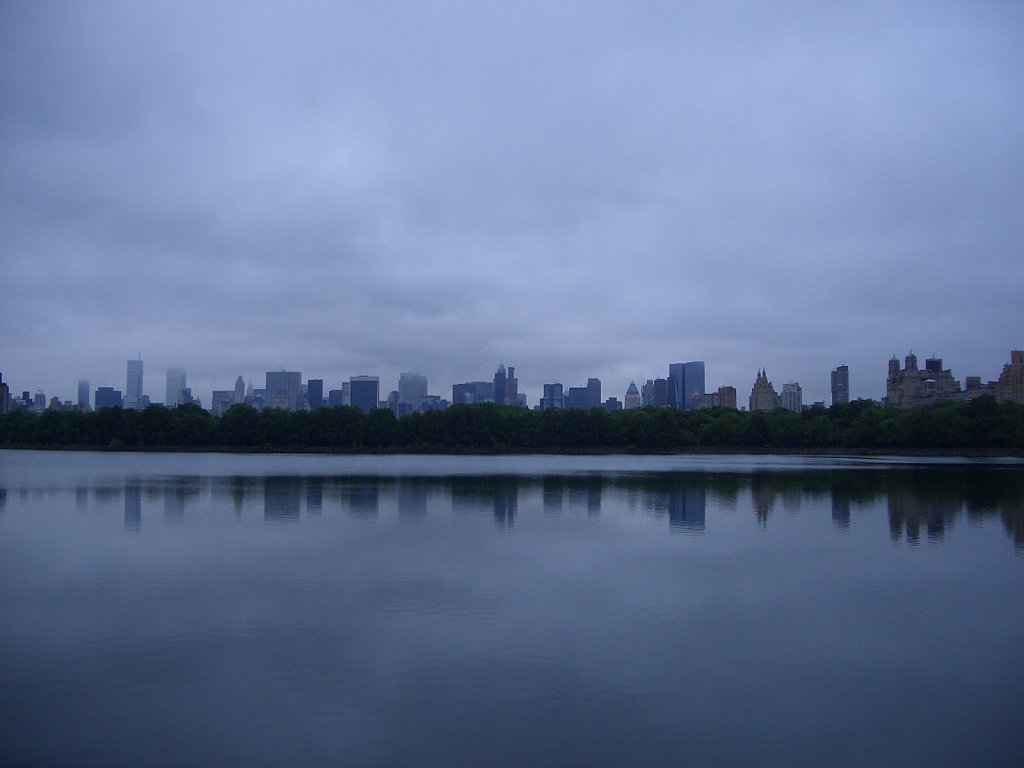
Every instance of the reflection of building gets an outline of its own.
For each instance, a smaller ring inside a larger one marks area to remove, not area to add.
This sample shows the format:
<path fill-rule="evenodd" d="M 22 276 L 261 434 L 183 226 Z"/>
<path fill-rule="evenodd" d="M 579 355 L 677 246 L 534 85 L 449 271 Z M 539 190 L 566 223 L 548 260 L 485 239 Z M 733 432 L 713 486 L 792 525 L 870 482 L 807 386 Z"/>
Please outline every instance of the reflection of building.
<path fill-rule="evenodd" d="M 847 365 L 840 365 L 831 372 L 831 404 L 833 405 L 849 403 L 849 370 Z"/>
<path fill-rule="evenodd" d="M 844 529 L 849 528 L 850 522 L 850 499 L 846 496 L 842 496 L 835 492 L 832 493 L 832 521 L 835 526 Z"/>
<path fill-rule="evenodd" d="M 351 515 L 363 517 L 373 517 L 378 514 L 379 504 L 379 480 L 375 478 L 367 478 L 352 480 L 347 489 L 348 510 Z"/>
<path fill-rule="evenodd" d="M 936 494 L 926 495 L 916 490 L 912 491 L 893 489 L 887 494 L 890 535 L 893 540 L 899 540 L 904 532 L 909 543 L 918 543 L 922 521 L 926 528 L 928 538 L 935 541 L 942 540 L 946 528 L 951 526 L 963 507 L 962 500 L 953 496 Z"/>
<path fill-rule="evenodd" d="M 496 483 L 493 506 L 495 523 L 502 528 L 509 528 L 513 526 L 518 504 L 518 479 L 506 480 L 502 479 Z"/>
<path fill-rule="evenodd" d="M 142 492 L 141 483 L 137 480 L 130 480 L 126 482 L 124 490 L 124 526 L 125 530 L 139 530 L 141 526 L 141 514 Z"/>
<path fill-rule="evenodd" d="M 670 528 L 704 531 L 706 518 L 706 490 L 702 484 L 688 483 L 671 488 L 668 495 L 668 510 Z"/>
<path fill-rule="evenodd" d="M 320 516 L 322 513 L 323 491 L 324 484 L 322 478 L 314 477 L 306 480 L 306 510 L 307 516 Z"/>
<path fill-rule="evenodd" d="M 771 411 L 778 407 L 778 396 L 772 384 L 767 378 L 766 371 L 761 368 L 758 372 L 749 400 L 749 408 L 751 412 L 758 411 Z"/>
<path fill-rule="evenodd" d="M 264 482 L 264 518 L 266 522 L 279 521 L 291 521 L 298 520 L 300 516 L 301 494 L 301 484 L 299 479 L 287 477 L 265 477 Z"/>
<path fill-rule="evenodd" d="M 427 513 L 427 499 L 428 483 L 420 479 L 406 478 L 397 481 L 397 501 L 399 518 L 408 519 L 424 517 Z"/>
<path fill-rule="evenodd" d="M 954 379 L 950 370 L 942 368 L 942 358 L 930 358 L 926 360 L 924 369 L 918 369 L 917 356 L 911 353 L 905 357 L 905 366 L 901 371 L 898 359 L 894 357 L 889 360 L 885 405 L 906 408 L 913 408 L 949 399 L 961 391 L 960 383 Z"/>

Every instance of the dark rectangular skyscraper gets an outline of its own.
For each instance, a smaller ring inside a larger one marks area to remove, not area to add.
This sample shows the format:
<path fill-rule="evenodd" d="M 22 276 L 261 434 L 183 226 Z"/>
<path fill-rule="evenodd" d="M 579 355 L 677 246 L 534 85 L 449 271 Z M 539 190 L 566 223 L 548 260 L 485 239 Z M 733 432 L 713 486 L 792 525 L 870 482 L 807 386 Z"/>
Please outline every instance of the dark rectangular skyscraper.
<path fill-rule="evenodd" d="M 350 389 L 351 405 L 359 408 L 365 413 L 369 413 L 373 409 L 378 407 L 379 401 L 379 379 L 375 376 L 355 376 L 350 378 Z"/>
<path fill-rule="evenodd" d="M 682 409 L 691 409 L 701 407 L 705 388 L 705 365 L 703 361 L 690 361 L 692 362 L 669 364 L 669 376 L 674 378 L 674 393 L 669 393 L 669 404 Z"/>
<path fill-rule="evenodd" d="M 321 408 L 324 405 L 323 398 L 323 379 L 310 379 L 307 383 L 307 400 L 311 411 Z"/>
<path fill-rule="evenodd" d="M 849 371 L 847 365 L 841 365 L 831 372 L 831 387 L 832 405 L 847 403 L 849 402 Z"/>

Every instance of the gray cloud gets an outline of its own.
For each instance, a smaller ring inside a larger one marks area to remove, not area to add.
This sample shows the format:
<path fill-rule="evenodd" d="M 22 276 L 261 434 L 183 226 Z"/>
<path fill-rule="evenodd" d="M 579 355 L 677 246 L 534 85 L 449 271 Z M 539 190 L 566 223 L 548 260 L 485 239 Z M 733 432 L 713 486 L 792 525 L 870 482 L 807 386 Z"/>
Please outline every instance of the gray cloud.
<path fill-rule="evenodd" d="M 1014 4 L 905 3 L 826 8 L 812 3 L 612 6 L 523 4 L 498 10 L 471 4 L 40 4 L 0 4 L 0 230 L 0 296 L 6 319 L 0 366 L 11 385 L 72 398 L 75 379 L 123 386 L 125 359 L 140 351 L 147 363 L 147 392 L 161 400 L 164 368 L 183 365 L 200 397 L 282 366 L 325 378 L 328 388 L 357 373 L 378 373 L 389 390 L 402 370 L 421 370 L 441 395 L 456 381 L 489 377 L 499 362 L 514 365 L 533 404 L 544 380 L 576 384 L 595 374 L 620 398 L 629 382 L 665 374 L 669 361 L 705 359 L 709 387 L 733 383 L 744 398 L 757 367 L 765 365 L 776 382 L 799 380 L 808 399 L 826 399 L 829 369 L 849 363 L 854 394 L 878 397 L 890 353 L 940 354 L 957 374 L 993 378 L 1023 338 L 1018 287 L 1024 283 L 1020 178 L 1024 13 Z"/>

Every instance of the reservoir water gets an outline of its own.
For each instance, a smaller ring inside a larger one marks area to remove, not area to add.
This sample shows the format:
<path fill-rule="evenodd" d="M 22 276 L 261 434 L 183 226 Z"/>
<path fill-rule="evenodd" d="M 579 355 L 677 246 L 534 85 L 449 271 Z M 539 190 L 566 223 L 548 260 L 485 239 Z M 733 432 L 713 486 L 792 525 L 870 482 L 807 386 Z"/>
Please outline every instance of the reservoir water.
<path fill-rule="evenodd" d="M 681 765 L 992 766 L 1024 764 L 1024 462 L 1012 461 L 738 457 L 343 457 L 276 455 L 61 453 L 0 451 L 0 766 L 677 766 Z"/>

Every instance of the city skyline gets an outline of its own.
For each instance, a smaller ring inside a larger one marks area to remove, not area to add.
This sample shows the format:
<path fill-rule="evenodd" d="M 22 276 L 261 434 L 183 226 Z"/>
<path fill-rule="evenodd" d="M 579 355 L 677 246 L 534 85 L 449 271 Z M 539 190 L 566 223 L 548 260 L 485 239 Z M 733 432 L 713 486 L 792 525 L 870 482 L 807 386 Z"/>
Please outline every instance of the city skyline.
<path fill-rule="evenodd" d="M 499 361 L 512 365 L 532 408 L 550 381 L 578 387 L 595 377 L 617 399 L 677 361 L 707 360 L 705 389 L 733 386 L 744 404 L 756 371 L 765 369 L 777 387 L 799 381 L 804 402 L 831 401 L 830 371 L 848 365 L 850 397 L 883 398 L 889 356 L 941 356 L 957 377 L 994 378 L 1022 337 L 1024 147 L 1017 136 L 1024 111 L 1024 6 L 1019 4 L 861 3 L 853 6 L 659 3 L 595 5 L 574 1 L 499 8 L 476 4 L 308 5 L 5 3 L 0 28 L 0 163 L 5 171 L 0 189 L 0 301 L 6 313 L 0 367 L 11 386 L 74 400 L 77 379 L 125 392 L 124 361 L 142 352 L 145 394 L 162 401 L 166 369 L 181 368 L 206 407 L 212 391 L 229 391 L 239 373 L 257 383 L 267 370 L 298 370 L 324 380 L 326 392 L 355 374 L 374 374 L 386 395 L 406 371 L 422 372 L 441 395 L 454 383 L 489 379 Z"/>

